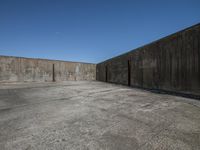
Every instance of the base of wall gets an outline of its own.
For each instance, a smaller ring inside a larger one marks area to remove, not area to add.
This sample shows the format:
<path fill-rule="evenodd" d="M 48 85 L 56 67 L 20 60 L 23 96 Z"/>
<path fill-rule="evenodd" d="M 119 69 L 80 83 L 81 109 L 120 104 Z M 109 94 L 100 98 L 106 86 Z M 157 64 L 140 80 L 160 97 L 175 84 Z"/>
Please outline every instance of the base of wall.
<path fill-rule="evenodd" d="M 187 93 L 173 91 L 160 89 L 151 89 L 140 87 L 134 86 L 130 86 L 133 88 L 137 88 L 152 92 L 152 93 L 163 94 L 167 94 L 177 96 L 181 96 L 182 97 L 195 99 L 200 100 L 200 95 Z"/>
<path fill-rule="evenodd" d="M 152 88 L 150 89 L 151 88 L 146 88 L 138 86 L 131 86 L 133 85 L 129 86 L 124 84 L 120 84 L 112 82 L 106 82 L 106 83 L 118 85 L 124 86 L 132 88 L 135 88 L 147 91 L 154 93 L 161 94 L 166 94 L 170 95 L 183 97 L 188 98 L 199 100 L 200 100 L 200 95 L 196 94 L 186 93 L 174 91 L 167 90 L 161 89 Z M 98 82 L 102 82 L 104 81 L 100 81 Z"/>

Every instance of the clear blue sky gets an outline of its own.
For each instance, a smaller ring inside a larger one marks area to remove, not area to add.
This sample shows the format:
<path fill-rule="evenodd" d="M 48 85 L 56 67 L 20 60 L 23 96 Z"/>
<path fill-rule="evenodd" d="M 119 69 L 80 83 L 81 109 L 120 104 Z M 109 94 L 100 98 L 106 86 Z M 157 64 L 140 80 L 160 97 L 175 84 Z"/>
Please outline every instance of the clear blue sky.
<path fill-rule="evenodd" d="M 0 55 L 7 55 L 28 57 L 54 59 L 87 62 L 96 63 L 136 48 L 185 28 L 200 22 L 200 0 L 0 0 Z"/>

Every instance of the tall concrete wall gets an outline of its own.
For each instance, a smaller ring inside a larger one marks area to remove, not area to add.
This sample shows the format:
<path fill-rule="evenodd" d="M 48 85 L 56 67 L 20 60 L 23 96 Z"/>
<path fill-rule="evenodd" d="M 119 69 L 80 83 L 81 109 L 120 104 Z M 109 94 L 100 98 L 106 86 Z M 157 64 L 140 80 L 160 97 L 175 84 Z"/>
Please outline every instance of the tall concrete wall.
<path fill-rule="evenodd" d="M 174 34 L 162 39 L 119 56 L 108 60 L 101 63 L 97 64 L 97 80 L 127 85 L 151 89 L 158 89 L 183 93 L 189 94 L 200 95 L 200 24 L 191 27 Z"/>
<path fill-rule="evenodd" d="M 0 56 L 0 82 L 10 82 L 37 81 L 53 81 L 53 78 L 55 78 L 55 81 L 76 80 L 95 80 L 96 76 L 96 65 L 94 64 L 84 63 L 70 62 L 51 60 L 39 59 L 35 59 L 16 57 Z"/>

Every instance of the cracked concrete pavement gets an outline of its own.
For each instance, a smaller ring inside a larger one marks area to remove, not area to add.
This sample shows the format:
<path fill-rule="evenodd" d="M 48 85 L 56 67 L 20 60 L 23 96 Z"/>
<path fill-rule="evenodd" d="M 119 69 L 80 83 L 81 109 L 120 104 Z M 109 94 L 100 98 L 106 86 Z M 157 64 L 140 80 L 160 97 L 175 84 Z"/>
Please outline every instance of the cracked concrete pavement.
<path fill-rule="evenodd" d="M 12 83 L 0 85 L 0 150 L 41 150 L 45 149 L 52 150 L 115 150 L 142 150 L 165 149 L 172 150 L 176 149 L 185 150 L 200 150 L 200 101 L 186 98 L 162 94 L 157 94 L 142 90 L 123 86 L 93 81 L 67 81 L 69 82 L 51 83 Z"/>

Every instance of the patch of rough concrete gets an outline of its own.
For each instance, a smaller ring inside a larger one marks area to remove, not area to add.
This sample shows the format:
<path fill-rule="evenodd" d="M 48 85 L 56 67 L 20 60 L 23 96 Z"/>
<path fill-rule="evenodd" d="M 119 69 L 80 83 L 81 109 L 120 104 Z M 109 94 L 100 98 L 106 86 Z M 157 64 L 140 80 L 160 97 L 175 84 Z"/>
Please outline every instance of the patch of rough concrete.
<path fill-rule="evenodd" d="M 165 149 L 172 150 L 176 149 L 185 150 L 191 149 L 196 150 L 200 150 L 200 101 L 179 97 L 161 94 L 157 94 L 137 89 L 116 85 L 99 82 L 83 81 L 69 81 L 71 82 L 53 83 L 33 83 L 1 84 L 0 89 L 0 149 L 5 150 L 19 149 L 26 150 L 30 149 L 37 150 L 45 149 L 52 150 L 75 150 L 79 149 L 84 150 L 124 150 Z"/>

